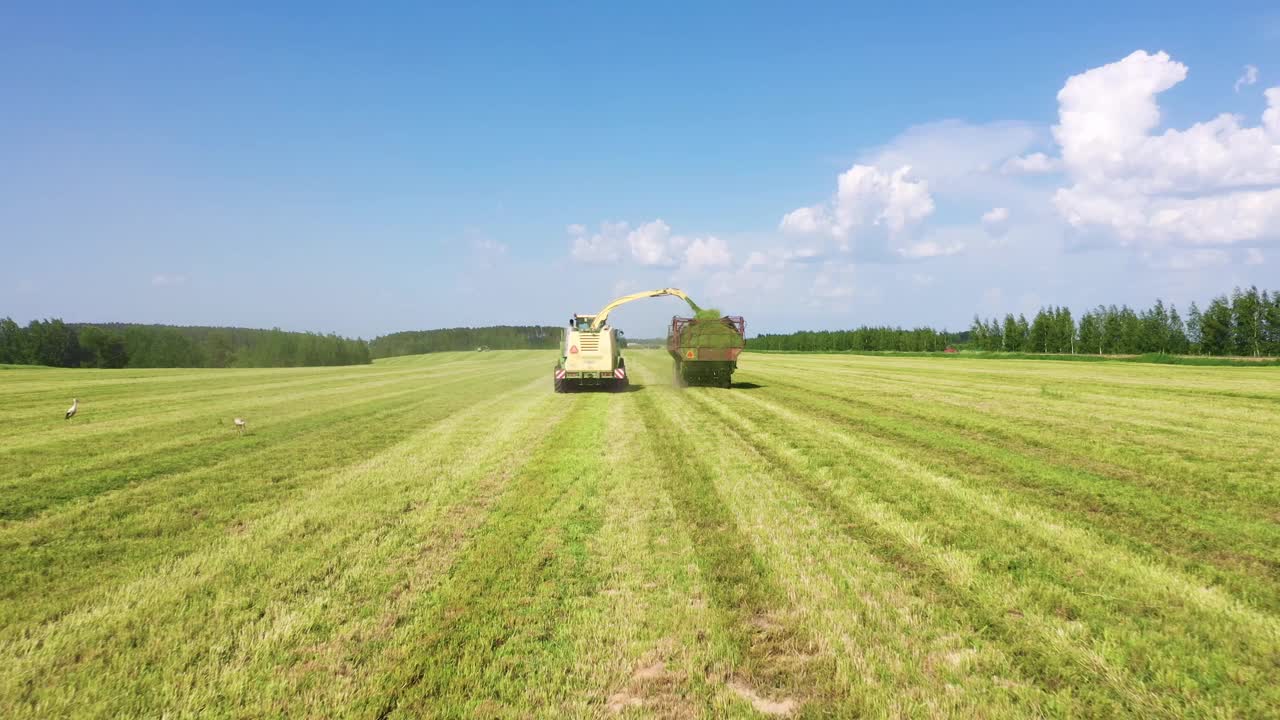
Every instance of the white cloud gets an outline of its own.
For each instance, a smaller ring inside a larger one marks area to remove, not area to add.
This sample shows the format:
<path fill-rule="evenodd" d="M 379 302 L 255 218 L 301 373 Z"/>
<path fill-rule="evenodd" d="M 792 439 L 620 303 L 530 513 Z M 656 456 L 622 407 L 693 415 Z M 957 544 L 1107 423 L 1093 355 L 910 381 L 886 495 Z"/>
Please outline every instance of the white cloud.
<path fill-rule="evenodd" d="M 779 227 L 786 232 L 800 234 L 826 234 L 841 240 L 848 239 L 862 228 L 879 227 L 894 235 L 919 222 L 934 212 L 934 203 L 926 182 L 910 179 L 911 166 L 904 165 L 891 172 L 884 172 L 873 166 L 857 164 L 839 176 L 836 196 L 826 203 L 794 210 L 783 217 Z"/>
<path fill-rule="evenodd" d="M 1242 87 L 1251 86 L 1257 82 L 1258 76 L 1258 67 L 1251 65 L 1246 65 L 1241 76 L 1237 80 L 1234 85 L 1234 92 L 1239 93 Z"/>
<path fill-rule="evenodd" d="M 1008 175 L 1031 175 L 1052 173 L 1060 170 L 1061 164 L 1059 159 L 1050 157 L 1041 151 L 1031 154 L 1012 157 L 1001 166 L 1001 173 Z"/>
<path fill-rule="evenodd" d="M 622 248 L 629 227 L 627 223 L 605 221 L 600 224 L 598 233 L 589 234 L 585 226 L 578 224 L 569 225 L 567 229 L 572 238 L 571 257 L 576 261 L 589 264 L 607 264 L 616 262 L 622 258 Z"/>
<path fill-rule="evenodd" d="M 1052 130 L 1062 149 L 1064 167 L 1073 184 L 1056 192 L 1053 201 L 1062 217 L 1075 229 L 1108 231 L 1125 243 L 1159 244 L 1227 244 L 1280 236 L 1280 186 L 1280 159 L 1280 89 L 1274 88 L 1266 92 L 1269 108 L 1260 127 L 1244 127 L 1235 115 L 1225 114 L 1182 130 L 1170 129 L 1155 135 L 1161 116 L 1156 96 L 1186 78 L 1188 69 L 1162 52 L 1154 54 L 1138 51 L 1121 60 L 1069 78 L 1058 95 L 1060 123 Z"/>
<path fill-rule="evenodd" d="M 180 274 L 159 273 L 154 275 L 151 279 L 151 285 L 158 287 L 173 287 L 187 284 L 187 276 Z"/>
<path fill-rule="evenodd" d="M 580 224 L 569 225 L 567 229 L 571 237 L 570 255 L 576 261 L 588 264 L 611 264 L 625 259 L 642 266 L 665 268 L 684 267 L 694 269 L 726 267 L 732 263 L 732 256 L 727 243 L 716 236 L 690 238 L 672 233 L 670 226 L 659 218 L 632 229 L 627 222 L 602 222 L 598 232 L 590 233 Z"/>
<path fill-rule="evenodd" d="M 831 231 L 831 221 L 824 207 L 820 206 L 798 208 L 786 214 L 780 223 L 780 228 L 784 231 L 799 234 L 811 234 Z"/>
<path fill-rule="evenodd" d="M 727 267 L 732 263 L 732 257 L 727 244 L 719 238 L 712 236 L 705 238 L 694 238 L 685 250 L 685 267 L 694 270 L 709 268 Z"/>
<path fill-rule="evenodd" d="M 981 221 L 984 228 L 988 233 L 994 236 L 1001 236 L 1008 232 L 1009 226 L 1010 212 L 1008 208 L 1002 207 L 996 207 L 988 211 L 981 216 Z"/>
<path fill-rule="evenodd" d="M 676 264 L 678 248 L 673 240 L 670 227 L 660 219 L 644 224 L 627 234 L 627 243 L 633 259 L 643 265 L 670 267 Z"/>
<path fill-rule="evenodd" d="M 1263 125 L 1272 138 L 1280 138 L 1280 87 L 1268 89 L 1264 91 L 1264 95 L 1268 102 L 1268 108 L 1262 115 L 1263 121 Z"/>

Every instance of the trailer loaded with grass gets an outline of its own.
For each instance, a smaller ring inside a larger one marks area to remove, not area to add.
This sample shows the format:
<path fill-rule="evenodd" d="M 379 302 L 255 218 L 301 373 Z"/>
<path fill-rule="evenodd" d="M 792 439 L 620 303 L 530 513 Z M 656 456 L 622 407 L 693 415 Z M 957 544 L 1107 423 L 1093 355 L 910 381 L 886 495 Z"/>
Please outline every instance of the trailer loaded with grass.
<path fill-rule="evenodd" d="M 667 340 L 667 348 L 674 361 L 674 381 L 681 385 L 707 385 L 727 388 L 731 387 L 732 375 L 737 367 L 737 360 L 745 344 L 745 320 L 740 316 L 722 316 L 715 310 L 700 310 L 695 318 L 673 317 Z"/>

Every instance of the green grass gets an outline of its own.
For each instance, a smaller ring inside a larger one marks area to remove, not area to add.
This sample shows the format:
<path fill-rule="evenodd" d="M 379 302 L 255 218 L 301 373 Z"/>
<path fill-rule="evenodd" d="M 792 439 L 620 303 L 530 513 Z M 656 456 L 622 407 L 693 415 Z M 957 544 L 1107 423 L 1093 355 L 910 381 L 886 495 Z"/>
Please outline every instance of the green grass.
<path fill-rule="evenodd" d="M 1083 362 L 1123 362 L 1172 365 L 1249 367 L 1270 366 L 1280 366 L 1280 358 L 1268 357 L 1249 358 L 1194 355 L 1176 355 L 1161 353 L 1148 353 L 1133 355 L 1104 355 L 1088 353 L 1066 354 L 962 350 L 957 353 L 932 352 L 884 351 L 765 350 L 748 348 L 748 352 L 771 354 L 819 354 L 856 355 L 876 357 L 932 357 L 950 359 L 1035 360 L 1044 361 Z"/>
<path fill-rule="evenodd" d="M 552 394 L 553 351 L 405 356 L 354 368 L 105 371 L 12 368 L 0 380 L 0 717 L 763 717 L 1269 717 L 1280 703 L 1280 370 L 1143 364 L 753 353 L 744 357 L 733 390 L 669 387 L 670 359 L 661 350 L 628 353 L 633 393 Z M 77 418 L 61 419 L 72 396 L 81 399 Z M 243 436 L 230 425 L 236 415 L 249 420 Z"/>

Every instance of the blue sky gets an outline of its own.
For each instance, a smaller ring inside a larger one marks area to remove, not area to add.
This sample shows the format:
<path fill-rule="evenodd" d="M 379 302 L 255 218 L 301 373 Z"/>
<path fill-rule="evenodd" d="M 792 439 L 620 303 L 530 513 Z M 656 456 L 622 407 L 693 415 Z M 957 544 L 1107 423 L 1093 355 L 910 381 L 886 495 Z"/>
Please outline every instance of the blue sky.
<path fill-rule="evenodd" d="M 341 9 L 286 3 L 182 9 L 172 4 L 5 4 L 0 20 L 0 316 L 277 327 L 370 336 L 400 329 L 506 323 L 559 323 L 569 312 L 593 310 L 621 292 L 673 284 L 764 331 L 890 323 L 966 326 L 973 313 L 1031 312 L 1040 304 L 1150 303 L 1157 296 L 1182 305 L 1245 283 L 1276 287 L 1280 233 L 1280 132 L 1268 134 L 1266 89 L 1280 86 L 1280 10 L 1273 3 L 1008 5 L 971 9 L 948 3 L 857 8 L 845 3 L 800 5 L 572 4 L 429 8 L 420 3 Z M 634 336 L 657 334 L 678 303 L 657 299 L 619 311 L 615 321 Z M 1058 95 L 1073 77 L 1082 78 L 1065 103 Z M 1130 123 L 1154 106 L 1154 122 Z"/>

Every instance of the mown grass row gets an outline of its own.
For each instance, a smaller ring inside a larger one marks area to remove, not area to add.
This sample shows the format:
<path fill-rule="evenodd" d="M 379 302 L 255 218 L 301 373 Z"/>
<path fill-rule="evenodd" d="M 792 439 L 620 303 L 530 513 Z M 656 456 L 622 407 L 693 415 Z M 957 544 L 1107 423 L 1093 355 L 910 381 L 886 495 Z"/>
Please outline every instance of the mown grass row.
<path fill-rule="evenodd" d="M 0 480 L 11 507 L 0 532 L 0 716 L 446 717 L 1264 717 L 1280 704 L 1272 677 L 1280 664 L 1275 496 L 1280 459 L 1267 449 L 1276 437 L 1274 370 L 774 355 L 748 355 L 733 390 L 670 387 L 665 353 L 629 354 L 634 393 L 557 395 L 550 392 L 550 353 L 495 353 L 402 358 L 368 368 L 246 373 L 242 394 L 228 374 L 133 377 L 83 436 L 85 455 L 64 462 L 33 451 L 76 446 L 61 424 L 32 426 L 0 449 L 27 463 Z M 76 383 L 101 377 L 18 370 L 23 419 Z M 171 435 L 242 403 L 256 403 L 263 414 L 244 439 L 210 426 L 190 442 Z M 147 398 L 199 393 L 211 387 L 207 405 L 149 416 Z"/>

